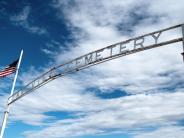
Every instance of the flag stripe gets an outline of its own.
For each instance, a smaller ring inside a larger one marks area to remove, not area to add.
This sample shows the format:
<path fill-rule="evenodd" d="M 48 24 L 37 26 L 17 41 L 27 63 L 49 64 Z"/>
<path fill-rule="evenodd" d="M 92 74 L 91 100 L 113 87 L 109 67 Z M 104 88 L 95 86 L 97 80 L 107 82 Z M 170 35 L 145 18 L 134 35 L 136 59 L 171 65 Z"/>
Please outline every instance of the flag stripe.
<path fill-rule="evenodd" d="M 11 69 L 7 69 L 0 72 L 1 73 L 6 72 L 17 69 L 15 68 L 9 68 Z"/>
<path fill-rule="evenodd" d="M 6 76 L 11 74 L 15 72 L 8 72 L 10 73 L 2 74 L 1 73 L 0 77 Z"/>
<path fill-rule="evenodd" d="M 9 72 L 3 74 L 0 74 L 0 76 L 4 76 L 9 75 L 15 72 L 13 71 Z"/>
<path fill-rule="evenodd" d="M 0 75 L 6 74 L 9 73 L 16 71 L 14 70 L 10 70 L 5 72 L 0 73 Z"/>
<path fill-rule="evenodd" d="M 6 71 L 14 69 L 17 69 L 14 67 L 10 67 L 12 68 L 8 68 L 1 71 L 0 72 Z"/>
<path fill-rule="evenodd" d="M 0 72 L 0 74 L 3 73 L 15 70 L 17 69 L 13 67 L 12 68 L 6 69 Z"/>
<path fill-rule="evenodd" d="M 15 72 L 11 72 L 9 73 L 0 75 L 0 77 L 4 77 L 13 73 Z"/>
<path fill-rule="evenodd" d="M 0 77 L 4 77 L 13 73 L 16 71 L 16 67 L 19 60 L 17 58 L 17 60 L 10 64 L 5 68 L 3 69 L 5 70 L 1 70 L 0 73 Z"/>
<path fill-rule="evenodd" d="M 6 76 L 15 72 L 16 70 L 16 68 L 14 67 L 10 68 L 4 70 L 0 72 L 0 77 Z"/>

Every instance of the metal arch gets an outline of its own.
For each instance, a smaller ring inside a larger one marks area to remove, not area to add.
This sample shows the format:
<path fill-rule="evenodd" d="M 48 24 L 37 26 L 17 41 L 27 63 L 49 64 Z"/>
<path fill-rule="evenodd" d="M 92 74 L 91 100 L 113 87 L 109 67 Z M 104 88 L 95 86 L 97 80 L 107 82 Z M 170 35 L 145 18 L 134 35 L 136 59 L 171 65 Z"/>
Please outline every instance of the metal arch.
<path fill-rule="evenodd" d="M 75 59 L 55 67 L 40 76 L 25 86 L 20 90 L 13 94 L 8 100 L 8 105 L 12 104 L 13 103 L 19 99 L 30 93 L 44 85 L 53 80 L 71 73 L 77 72 L 83 69 L 102 63 L 113 59 L 132 54 L 146 50 L 159 47 L 170 44 L 183 41 L 183 49 L 184 47 L 184 24 L 181 24 L 174 26 L 164 29 L 150 33 L 124 41 L 111 45 L 95 51 L 89 53 L 79 57 Z M 161 34 L 166 31 L 174 29 L 181 27 L 182 29 L 182 37 L 170 40 L 164 42 L 158 43 L 158 39 Z M 151 36 L 155 42 L 156 43 L 151 44 L 147 46 L 144 46 L 144 39 L 149 36 Z M 126 44 L 130 43 L 131 42 L 135 43 L 134 44 L 134 48 L 131 50 L 126 49 Z M 109 50 L 109 55 L 105 57 L 101 57 L 102 52 L 106 50 Z M 113 49 L 115 48 L 119 48 L 119 52 L 115 54 L 113 54 Z"/>
<path fill-rule="evenodd" d="M 183 63 L 184 61 L 184 25 L 183 23 L 181 27 L 182 29 L 182 34 L 183 38 L 182 36 L 183 40 L 182 43 L 183 41 L 183 52 L 181 53 L 183 57 Z"/>

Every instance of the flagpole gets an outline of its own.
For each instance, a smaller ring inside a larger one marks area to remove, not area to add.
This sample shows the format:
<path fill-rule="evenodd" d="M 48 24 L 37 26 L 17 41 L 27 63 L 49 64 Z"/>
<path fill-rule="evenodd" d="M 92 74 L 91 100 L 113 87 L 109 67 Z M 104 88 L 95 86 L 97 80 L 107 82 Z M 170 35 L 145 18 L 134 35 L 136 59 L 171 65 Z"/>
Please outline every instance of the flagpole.
<path fill-rule="evenodd" d="M 2 124 L 0 134 L 0 138 L 3 138 L 4 133 L 6 126 L 9 113 L 10 107 L 11 106 L 7 103 L 5 111 L 4 110 L 4 115 Z M 19 69 L 21 62 L 23 54 L 23 50 L 21 50 L 21 51 L 18 63 L 16 72 L 13 83 L 10 95 L 10 98 L 13 94 L 14 90 L 17 78 L 19 71 Z"/>

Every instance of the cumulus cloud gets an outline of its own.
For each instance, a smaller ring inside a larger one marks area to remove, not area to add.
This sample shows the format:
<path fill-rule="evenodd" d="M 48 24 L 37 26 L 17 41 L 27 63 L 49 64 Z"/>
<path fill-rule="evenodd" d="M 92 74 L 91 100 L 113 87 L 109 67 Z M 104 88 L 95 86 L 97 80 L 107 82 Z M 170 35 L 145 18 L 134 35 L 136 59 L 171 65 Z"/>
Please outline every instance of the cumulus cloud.
<path fill-rule="evenodd" d="M 164 137 L 171 138 L 182 138 L 184 136 L 183 132 L 184 128 L 182 127 L 165 127 L 160 129 L 149 133 L 141 134 L 135 137 L 136 138 L 147 138 L 145 137 L 154 138 L 158 137 L 161 138 L 166 138 Z"/>
<path fill-rule="evenodd" d="M 87 111 L 82 118 L 59 120 L 53 123 L 49 124 L 49 126 L 42 130 L 38 132 L 32 131 L 25 133 L 29 138 L 33 137 L 37 138 L 46 135 L 50 138 L 61 137 L 68 137 L 93 134 L 114 133 L 114 130 L 118 130 L 120 134 L 127 131 L 143 130 L 144 127 L 162 127 L 171 125 L 175 125 L 177 120 L 182 119 L 183 114 L 182 107 L 183 104 L 182 101 L 184 94 L 179 92 L 178 93 L 165 95 L 167 94 L 148 95 L 150 96 L 142 95 L 137 95 L 124 98 L 115 99 L 109 100 L 100 100 L 100 103 L 93 99 L 95 104 L 91 104 L 91 98 L 83 101 L 83 104 L 77 103 L 78 106 L 84 107 L 81 112 Z M 85 104 L 90 105 L 90 113 L 88 109 Z M 95 108 L 92 111 L 91 107 Z M 172 98 L 174 100 L 169 100 Z M 68 109 L 72 107 L 70 106 Z"/>
<path fill-rule="evenodd" d="M 143 1 L 138 3 L 134 1 L 129 1 L 121 2 L 117 1 L 109 2 L 104 1 L 96 2 L 84 2 L 86 1 L 75 2 L 76 6 L 66 2 L 58 1 L 57 5 L 60 4 L 65 6 L 66 16 L 70 25 L 79 28 L 85 35 L 80 38 L 77 42 L 76 47 L 72 47 L 68 52 L 65 51 L 60 54 L 56 60 L 58 64 L 71 58 L 77 57 L 90 51 L 95 50 L 114 43 L 124 40 L 131 36 L 121 32 L 121 30 L 125 30 L 124 26 L 125 27 L 130 28 L 134 28 L 132 35 L 140 35 L 151 31 L 160 29 L 170 25 L 167 23 L 162 21 L 163 15 L 157 13 L 153 14 L 154 5 L 159 2 L 152 3 Z M 127 90 L 130 92 L 136 93 L 136 91 L 144 92 L 153 89 L 163 86 L 164 82 L 168 84 L 170 77 L 158 75 L 167 72 L 173 72 L 170 70 L 176 70 L 169 65 L 174 64 L 178 72 L 182 66 L 181 62 L 182 58 L 180 54 L 182 50 L 181 47 L 177 46 L 181 44 L 178 44 L 174 46 L 169 46 L 166 48 L 155 49 L 148 52 L 144 52 L 144 55 L 141 53 L 127 57 L 120 62 L 119 60 L 112 61 L 107 63 L 103 66 L 98 66 L 93 70 L 99 76 L 91 75 L 87 75 L 86 76 L 84 72 L 84 78 L 90 78 L 91 83 L 95 82 L 94 86 L 98 84 L 101 89 L 110 88 L 114 84 L 116 86 L 121 84 L 125 90 L 124 85 L 128 85 Z M 171 16 L 173 20 L 170 20 L 171 25 L 177 23 L 182 19 L 175 20 L 174 16 L 168 15 L 164 10 L 164 18 Z M 168 32 L 162 39 L 174 37 L 178 35 L 170 31 L 169 35 Z M 133 22 L 134 18 L 137 18 L 137 24 L 127 27 L 126 24 L 128 22 Z M 122 29 L 118 30 L 117 25 L 121 23 Z M 145 11 L 149 16 L 144 16 Z M 178 31 L 181 37 L 181 30 L 178 30 Z M 154 65 L 158 65 L 161 67 L 159 68 Z M 148 22 L 147 19 L 153 19 Z M 145 79 L 148 84 L 145 85 Z M 72 9 L 68 8 L 68 7 L 72 6 Z M 156 18 L 157 22 L 153 22 Z M 125 20 L 123 20 L 127 17 L 125 16 L 129 17 Z M 134 13 L 132 16 L 129 14 Z M 107 24 L 102 24 L 105 23 L 110 22 Z M 142 64 L 144 61 L 144 67 Z M 172 58 L 175 56 L 177 58 Z M 63 11 L 63 9 L 59 8 Z"/>
<path fill-rule="evenodd" d="M 168 132 L 168 138 L 174 136 L 174 131 L 170 131 L 173 127 L 178 133 L 178 137 L 183 135 L 182 128 L 177 124 L 183 117 L 184 112 L 183 108 L 184 88 L 182 82 L 184 81 L 183 72 L 184 74 L 181 54 L 182 50 L 182 43 L 172 44 L 172 45 L 139 53 L 138 54 L 111 61 L 91 68 L 76 74 L 61 78 L 52 82 L 37 90 L 33 93 L 23 98 L 12 107 L 11 121 L 21 120 L 25 123 L 36 126 L 41 125 L 45 128 L 39 131 L 34 131 L 24 132 L 25 137 L 30 138 L 39 138 L 47 135 L 48 138 L 55 138 L 102 134 L 113 133 L 117 132 L 122 133 L 126 132 L 136 138 L 153 137 L 164 137 L 164 132 Z M 54 59 L 56 64 L 60 64 L 68 60 L 89 52 L 117 42 L 125 40 L 131 37 L 139 35 L 181 23 L 184 19 L 182 14 L 183 8 L 181 0 L 174 1 L 170 0 L 159 1 L 159 0 L 152 1 L 140 0 L 142 1 L 129 0 L 119 1 L 121 0 L 108 1 L 104 0 L 98 1 L 91 1 L 77 0 L 72 3 L 67 1 L 55 0 L 52 6 L 58 10 L 58 19 L 61 11 L 66 17 L 68 27 L 72 30 L 76 41 L 68 44 L 69 49 L 65 50 L 62 49 L 58 55 Z M 104 93 L 109 92 L 113 93 L 116 88 L 131 95 L 114 99 L 103 99 L 91 92 L 89 88 L 94 88 L 99 90 Z M 45 120 L 53 120 L 52 116 L 44 114 L 51 111 L 64 112 L 69 112 L 74 114 L 75 118 L 69 119 L 59 119 L 49 123 Z M 181 34 L 181 29 L 174 32 L 169 32 L 162 39 L 176 37 Z M 26 78 L 32 79 L 33 75 L 42 73 L 33 70 L 25 74 Z M 29 10 L 28 8 L 23 15 L 18 18 L 26 21 Z M 145 132 L 147 127 L 155 127 L 156 131 Z M 163 8 L 166 4 L 169 8 Z"/>

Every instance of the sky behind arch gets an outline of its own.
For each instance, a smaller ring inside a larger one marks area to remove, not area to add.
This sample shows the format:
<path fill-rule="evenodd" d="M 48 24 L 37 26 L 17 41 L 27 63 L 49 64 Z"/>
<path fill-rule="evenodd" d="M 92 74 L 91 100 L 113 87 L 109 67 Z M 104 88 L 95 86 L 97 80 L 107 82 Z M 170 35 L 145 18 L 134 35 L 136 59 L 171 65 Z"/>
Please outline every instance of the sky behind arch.
<path fill-rule="evenodd" d="M 182 58 L 180 54 L 182 51 L 182 43 L 177 43 L 166 47 L 155 49 L 105 63 L 80 72 L 54 81 L 45 86 L 17 102 L 12 108 L 8 126 L 6 130 L 5 138 L 38 138 L 47 136 L 49 138 L 109 138 L 113 137 L 130 138 L 153 138 L 157 137 L 162 138 L 171 138 L 175 137 L 179 138 L 184 136 L 183 129 L 183 104 L 183 87 L 183 69 Z M 141 0 L 137 1 L 133 0 L 127 0 L 123 1 L 119 0 L 110 1 L 102 0 L 98 1 L 82 0 L 48 0 L 44 1 L 38 0 L 20 0 L 18 4 L 16 0 L 2 0 L 0 3 L 0 17 L 1 21 L 0 44 L 0 67 L 3 67 L 13 60 L 18 57 L 20 50 L 24 48 L 24 55 L 17 86 L 19 88 L 27 83 L 53 66 L 57 65 L 86 53 L 129 38 L 181 23 L 184 21 L 183 13 L 184 5 L 182 0 L 160 0 L 151 1 Z M 0 80 L 0 105 L 1 117 L 8 92 L 11 86 L 7 85 L 11 82 L 13 76 Z M 169 37 L 174 34 L 168 34 Z"/>

